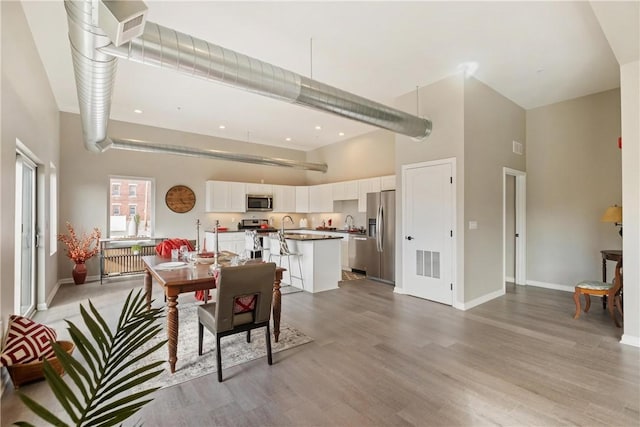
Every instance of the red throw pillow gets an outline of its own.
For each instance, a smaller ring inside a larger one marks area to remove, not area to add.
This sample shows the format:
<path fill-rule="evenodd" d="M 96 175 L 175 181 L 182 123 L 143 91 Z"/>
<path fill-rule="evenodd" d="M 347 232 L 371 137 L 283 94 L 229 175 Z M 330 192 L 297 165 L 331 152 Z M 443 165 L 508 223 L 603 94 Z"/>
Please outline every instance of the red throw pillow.
<path fill-rule="evenodd" d="M 16 315 L 10 315 L 8 329 L 2 345 L 2 354 L 0 354 L 0 366 L 8 366 L 20 363 L 26 363 L 55 356 L 51 343 L 55 341 L 57 337 L 55 330 L 51 328 L 33 321 L 28 318 Z"/>

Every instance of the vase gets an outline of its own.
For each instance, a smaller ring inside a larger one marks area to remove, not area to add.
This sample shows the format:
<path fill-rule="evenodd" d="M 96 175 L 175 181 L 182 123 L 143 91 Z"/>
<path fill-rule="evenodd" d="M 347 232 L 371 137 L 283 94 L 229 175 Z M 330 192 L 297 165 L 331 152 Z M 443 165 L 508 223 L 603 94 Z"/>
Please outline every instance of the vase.
<path fill-rule="evenodd" d="M 86 266 L 83 261 L 75 264 L 72 270 L 72 276 L 75 284 L 77 285 L 84 284 L 86 279 L 87 274 L 87 270 Z"/>

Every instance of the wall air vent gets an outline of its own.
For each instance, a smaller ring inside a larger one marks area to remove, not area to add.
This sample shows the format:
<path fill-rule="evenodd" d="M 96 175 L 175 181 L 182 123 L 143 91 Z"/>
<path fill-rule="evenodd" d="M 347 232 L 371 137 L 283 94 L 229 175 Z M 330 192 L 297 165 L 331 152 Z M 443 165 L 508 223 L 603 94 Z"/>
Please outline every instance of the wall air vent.
<path fill-rule="evenodd" d="M 430 251 L 416 250 L 416 274 L 422 276 L 436 278 L 440 278 L 440 252 L 434 252 Z"/>
<path fill-rule="evenodd" d="M 99 4 L 98 17 L 99 15 L 99 26 L 107 35 L 115 46 L 119 46 L 130 41 L 143 33 L 146 15 L 148 9 L 143 1 L 135 0 L 122 1 L 102 0 Z"/>
<path fill-rule="evenodd" d="M 514 140 L 513 143 L 513 147 L 512 149 L 514 154 L 523 155 L 524 153 L 524 151 L 523 144 L 519 142 Z"/>

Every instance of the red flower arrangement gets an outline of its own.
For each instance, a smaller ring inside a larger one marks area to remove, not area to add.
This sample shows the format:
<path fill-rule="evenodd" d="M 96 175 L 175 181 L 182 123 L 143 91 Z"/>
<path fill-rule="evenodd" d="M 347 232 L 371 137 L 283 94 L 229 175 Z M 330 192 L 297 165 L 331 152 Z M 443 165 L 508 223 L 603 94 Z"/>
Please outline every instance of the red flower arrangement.
<path fill-rule="evenodd" d="M 82 234 L 81 239 L 78 239 L 76 232 L 70 222 L 66 222 L 66 226 L 69 234 L 59 234 L 57 239 L 66 245 L 66 255 L 76 263 L 82 263 L 96 255 L 99 251 L 99 240 L 101 236 L 101 232 L 98 228 L 94 228 L 92 233 L 88 236 L 84 233 Z"/>

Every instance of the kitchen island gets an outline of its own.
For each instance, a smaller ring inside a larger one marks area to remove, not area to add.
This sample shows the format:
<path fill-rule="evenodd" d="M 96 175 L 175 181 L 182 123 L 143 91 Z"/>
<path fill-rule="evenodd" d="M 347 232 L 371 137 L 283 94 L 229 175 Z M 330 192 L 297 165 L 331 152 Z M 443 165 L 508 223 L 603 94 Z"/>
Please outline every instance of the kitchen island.
<path fill-rule="evenodd" d="M 340 242 L 342 237 L 320 234 L 312 234 L 289 232 L 284 235 L 290 252 L 301 254 L 302 275 L 304 283 L 304 290 L 313 293 L 339 288 L 338 283 L 341 279 L 341 253 Z M 283 282 L 290 283 L 296 287 L 301 287 L 300 281 L 296 280 L 292 283 L 287 270 L 283 278 Z M 297 261 L 292 258 L 291 267 L 294 271 L 294 276 L 297 272 Z M 283 258 L 282 267 L 289 267 Z"/>

